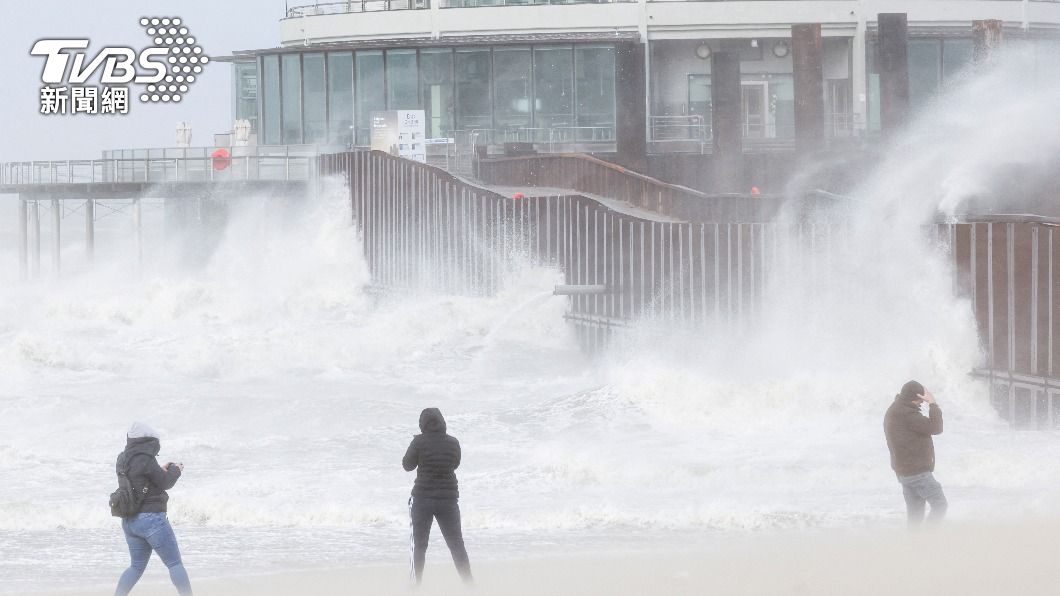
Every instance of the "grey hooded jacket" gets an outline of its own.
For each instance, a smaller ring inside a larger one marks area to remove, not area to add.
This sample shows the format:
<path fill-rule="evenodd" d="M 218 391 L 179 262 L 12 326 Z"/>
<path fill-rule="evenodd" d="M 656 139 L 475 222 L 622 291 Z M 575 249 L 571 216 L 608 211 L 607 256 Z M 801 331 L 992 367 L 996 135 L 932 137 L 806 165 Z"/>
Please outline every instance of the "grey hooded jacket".
<path fill-rule="evenodd" d="M 461 452 L 459 441 L 446 433 L 446 423 L 440 411 L 436 408 L 427 408 L 422 411 L 418 423 L 423 434 L 415 435 L 403 459 L 403 466 L 406 471 L 418 470 L 412 494 L 415 497 L 454 499 L 459 497 L 458 484 L 455 471 L 460 466 Z"/>

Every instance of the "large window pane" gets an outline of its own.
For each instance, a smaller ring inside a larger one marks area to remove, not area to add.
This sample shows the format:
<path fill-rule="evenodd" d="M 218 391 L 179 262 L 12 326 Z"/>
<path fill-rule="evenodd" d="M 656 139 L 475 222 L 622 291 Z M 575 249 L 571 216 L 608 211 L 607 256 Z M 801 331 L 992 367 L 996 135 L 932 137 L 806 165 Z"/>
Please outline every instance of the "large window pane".
<path fill-rule="evenodd" d="M 375 111 L 382 111 L 386 109 L 386 99 L 383 75 L 383 51 L 375 50 L 356 51 L 355 58 L 356 65 L 355 104 L 355 136 L 356 144 L 360 146 L 367 146 L 371 144 L 371 113 Z"/>
<path fill-rule="evenodd" d="M 324 63 L 324 55 L 320 53 L 308 53 L 303 55 L 304 129 L 304 143 L 326 143 L 327 130 L 326 125 L 326 99 Z"/>
<path fill-rule="evenodd" d="M 570 46 L 551 46 L 534 48 L 535 94 L 535 109 L 534 122 L 536 127 L 543 128 L 565 127 L 569 130 L 574 124 L 573 111 L 573 52 Z"/>
<path fill-rule="evenodd" d="M 301 70 L 299 54 L 284 54 L 281 59 L 282 75 L 282 104 L 283 126 L 282 143 L 287 144 L 297 144 L 302 142 L 301 97 Z"/>
<path fill-rule="evenodd" d="M 420 50 L 420 88 L 422 95 L 421 103 L 426 113 L 427 135 L 431 138 L 448 138 L 453 127 L 453 84 L 452 80 L 453 56 L 451 49 L 428 48 Z"/>
<path fill-rule="evenodd" d="M 258 118 L 258 70 L 256 62 L 247 62 L 245 63 L 235 63 L 233 71 L 234 83 L 234 119 L 239 120 L 245 119 L 250 122 L 252 134 L 260 134 Z"/>
<path fill-rule="evenodd" d="M 457 49 L 456 54 L 457 104 L 457 129 L 463 130 L 480 129 L 492 129 L 490 85 L 490 51 L 486 49 Z"/>
<path fill-rule="evenodd" d="M 387 110 L 419 109 L 418 90 L 418 80 L 416 50 L 386 50 L 387 91 Z"/>
<path fill-rule="evenodd" d="M 279 79 L 280 71 L 278 55 L 267 55 L 262 58 L 263 68 L 262 76 L 263 98 L 263 131 L 264 135 L 263 142 L 267 144 L 279 144 L 281 140 L 280 88 Z"/>
<path fill-rule="evenodd" d="M 908 43 L 909 87 L 910 105 L 914 110 L 924 106 L 936 98 L 940 88 L 941 58 L 941 42 L 937 40 L 913 40 Z"/>
<path fill-rule="evenodd" d="M 576 93 L 577 100 L 576 111 L 576 123 L 579 128 L 578 140 L 610 140 L 614 139 L 615 115 L 615 56 L 613 47 L 575 47 L 575 70 L 577 74 Z"/>
<path fill-rule="evenodd" d="M 948 39 L 943 41 L 943 77 L 945 84 L 950 85 L 958 75 L 964 68 L 972 63 L 973 59 L 974 45 L 972 40 L 968 39 Z"/>
<path fill-rule="evenodd" d="M 328 127 L 329 131 L 328 139 L 330 143 L 341 145 L 351 145 L 353 141 L 351 127 L 353 123 L 353 57 L 352 52 L 335 52 L 327 54 L 327 67 L 329 115 Z"/>
<path fill-rule="evenodd" d="M 532 60 L 530 47 L 496 47 L 493 54 L 494 90 L 494 108 L 495 126 L 500 136 L 496 141 L 528 141 L 533 140 L 525 129 L 531 127 L 531 118 Z"/>

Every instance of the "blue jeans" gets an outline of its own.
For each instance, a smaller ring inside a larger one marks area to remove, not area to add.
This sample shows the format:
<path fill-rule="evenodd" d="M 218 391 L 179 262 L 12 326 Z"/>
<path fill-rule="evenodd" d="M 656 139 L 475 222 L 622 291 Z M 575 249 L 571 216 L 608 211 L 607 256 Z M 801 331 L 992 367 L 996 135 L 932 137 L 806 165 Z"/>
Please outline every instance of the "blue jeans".
<path fill-rule="evenodd" d="M 939 522 L 944 518 L 948 505 L 940 483 L 936 480 L 931 472 L 927 472 L 911 476 L 899 476 L 898 480 L 902 484 L 903 492 L 907 507 L 908 522 L 911 527 L 918 526 L 924 520 L 926 504 L 930 503 L 931 509 L 928 522 Z"/>
<path fill-rule="evenodd" d="M 140 579 L 149 561 L 152 551 L 156 552 L 169 570 L 171 580 L 181 596 L 192 596 L 192 591 L 188 575 L 182 563 L 175 535 L 165 513 L 141 513 L 134 517 L 122 519 L 122 526 L 129 549 L 131 561 L 129 568 L 122 574 L 115 591 L 115 596 L 126 596 Z"/>

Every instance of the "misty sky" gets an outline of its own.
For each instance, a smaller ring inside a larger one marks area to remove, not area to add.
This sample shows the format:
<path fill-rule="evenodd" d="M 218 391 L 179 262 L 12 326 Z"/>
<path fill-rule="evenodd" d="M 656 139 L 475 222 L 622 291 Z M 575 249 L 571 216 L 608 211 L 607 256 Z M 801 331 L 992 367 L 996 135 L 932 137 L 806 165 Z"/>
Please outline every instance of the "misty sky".
<path fill-rule="evenodd" d="M 236 50 L 279 46 L 279 21 L 284 12 L 284 0 L 3 0 L 0 18 L 0 161 L 85 159 L 98 158 L 103 149 L 175 146 L 175 124 L 185 120 L 193 126 L 193 145 L 210 145 L 213 133 L 231 129 L 232 122 L 230 65 L 216 62 L 208 65 L 180 104 L 143 103 L 131 97 L 129 115 L 40 115 L 40 78 L 45 59 L 28 54 L 35 40 L 42 38 L 90 38 L 89 58 L 101 47 L 108 45 L 141 48 L 151 45 L 139 23 L 140 16 L 180 17 L 209 56 L 227 55 Z M 307 0 L 293 0 L 292 5 L 311 3 Z"/>

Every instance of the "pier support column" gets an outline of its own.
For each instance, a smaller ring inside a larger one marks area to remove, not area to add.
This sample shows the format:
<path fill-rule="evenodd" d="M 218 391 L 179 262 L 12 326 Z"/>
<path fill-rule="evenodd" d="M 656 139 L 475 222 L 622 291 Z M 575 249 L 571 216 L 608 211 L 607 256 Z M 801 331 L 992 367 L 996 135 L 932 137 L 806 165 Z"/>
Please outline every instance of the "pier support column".
<path fill-rule="evenodd" d="M 94 200 L 90 198 L 86 200 L 84 208 L 85 212 L 85 237 L 86 259 L 90 264 L 94 257 L 94 225 L 95 217 Z"/>
<path fill-rule="evenodd" d="M 648 174 L 647 155 L 645 60 L 645 44 L 632 42 L 617 44 L 615 57 L 616 79 L 615 91 L 616 95 L 616 140 L 617 160 L 620 165 L 639 173 Z"/>
<path fill-rule="evenodd" d="M 795 128 L 795 143 L 798 154 L 803 155 L 814 153 L 822 149 L 824 144 L 824 97 L 823 74 L 823 50 L 820 24 L 792 24 L 795 110 L 794 116 Z"/>
<path fill-rule="evenodd" d="M 142 270 L 143 260 L 142 231 L 142 207 L 140 198 L 133 199 L 133 220 L 135 244 L 137 263 L 138 267 Z"/>
<path fill-rule="evenodd" d="M 879 36 L 878 47 L 880 86 L 881 132 L 885 135 L 890 135 L 903 126 L 907 119 L 909 108 L 908 39 L 907 15 L 903 13 L 880 13 L 878 17 Z"/>
<path fill-rule="evenodd" d="M 19 270 L 20 280 L 25 281 L 28 276 L 28 251 L 29 247 L 28 242 L 28 206 L 26 200 L 20 196 L 18 206 L 18 237 L 19 259 Z"/>
<path fill-rule="evenodd" d="M 39 278 L 40 274 L 41 248 L 41 232 L 39 212 L 39 201 L 35 200 L 31 204 L 29 213 L 31 221 L 30 225 L 33 235 L 33 242 L 31 246 L 30 259 L 30 278 Z"/>
<path fill-rule="evenodd" d="M 712 55 L 712 77 L 711 82 L 714 178 L 713 188 L 715 192 L 741 192 L 743 184 L 743 130 L 741 110 L 741 88 L 739 55 L 735 52 L 717 52 Z"/>
<path fill-rule="evenodd" d="M 1003 24 L 1002 20 L 991 19 L 989 20 L 974 20 L 972 23 L 974 48 L 973 49 L 973 59 L 976 64 L 984 63 L 989 60 L 993 53 L 1001 48 L 1003 39 L 1003 34 L 1002 30 Z"/>
<path fill-rule="evenodd" d="M 54 198 L 50 200 L 52 205 L 53 235 L 53 244 L 52 248 L 53 264 L 53 273 L 55 277 L 59 277 L 61 269 L 61 226 L 62 204 L 60 200 Z"/>

